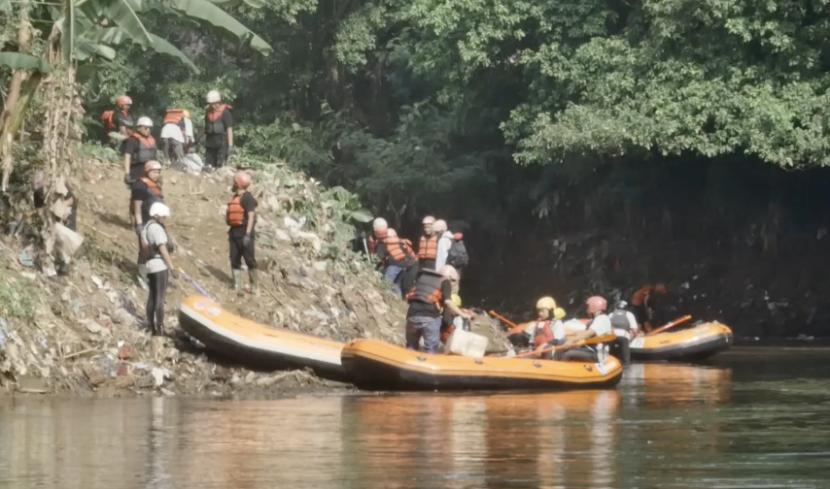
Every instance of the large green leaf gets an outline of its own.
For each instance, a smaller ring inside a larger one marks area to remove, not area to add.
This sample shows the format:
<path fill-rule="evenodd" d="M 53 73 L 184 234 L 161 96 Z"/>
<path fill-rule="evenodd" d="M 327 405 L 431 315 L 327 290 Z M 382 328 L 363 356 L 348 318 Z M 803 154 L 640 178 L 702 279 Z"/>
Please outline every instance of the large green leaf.
<path fill-rule="evenodd" d="M 97 0 L 97 5 L 105 16 L 111 20 L 135 42 L 144 45 L 150 45 L 152 42 L 150 34 L 144 26 L 137 14 L 132 4 L 127 0 Z"/>
<path fill-rule="evenodd" d="M 272 51 L 271 46 L 263 39 L 220 8 L 207 0 L 171 0 L 171 5 L 174 9 L 178 10 L 191 17 L 203 20 L 215 26 L 228 31 L 238 37 L 245 40 L 249 40 L 251 47 L 264 55 L 269 55 Z"/>
<path fill-rule="evenodd" d="M 150 33 L 151 41 L 150 47 L 158 53 L 166 54 L 177 58 L 189 67 L 196 74 L 200 73 L 200 71 L 192 61 L 181 51 L 166 40 L 154 34 Z"/>
<path fill-rule="evenodd" d="M 40 58 L 28 54 L 12 52 L 0 52 L 0 66 L 3 66 L 13 70 L 32 70 L 39 71 L 43 73 L 47 73 L 51 71 L 51 66 L 46 62 Z"/>

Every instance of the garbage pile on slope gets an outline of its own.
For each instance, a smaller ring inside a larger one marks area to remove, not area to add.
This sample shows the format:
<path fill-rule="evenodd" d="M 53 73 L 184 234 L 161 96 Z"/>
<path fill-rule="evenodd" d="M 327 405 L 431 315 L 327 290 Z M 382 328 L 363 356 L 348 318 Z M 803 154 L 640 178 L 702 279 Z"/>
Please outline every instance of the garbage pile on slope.
<path fill-rule="evenodd" d="M 180 246 L 172 261 L 194 281 L 172 280 L 166 303 L 166 338 L 154 341 L 143 324 L 146 293 L 135 279 L 136 238 L 127 221 L 127 194 L 118 165 L 92 160 L 83 166 L 74 184 L 80 199 L 79 231 L 86 239 L 67 276 L 46 279 L 31 260 L 20 260 L 25 243 L 16 238 L 4 237 L 0 249 L 5 260 L 0 294 L 0 391 L 102 393 L 148 392 L 225 395 L 232 394 L 269 395 L 297 389 L 330 388 L 333 384 L 304 371 L 258 372 L 219 363 L 177 327 L 176 310 L 181 299 L 201 289 L 234 312 L 265 324 L 344 341 L 359 337 L 371 337 L 401 343 L 405 305 L 382 282 L 365 257 L 350 250 L 356 221 L 368 219 L 355 197 L 342 189 L 324 189 L 320 184 L 281 165 L 269 165 L 268 170 L 252 170 L 255 183 L 252 191 L 258 200 L 257 245 L 260 279 L 259 294 L 239 297 L 231 290 L 224 211 L 230 192 L 231 168 L 203 176 L 164 170 L 164 193 L 173 214 L 167 227 Z M 5 310 L 3 290 L 25 290 L 29 300 L 28 311 Z"/>

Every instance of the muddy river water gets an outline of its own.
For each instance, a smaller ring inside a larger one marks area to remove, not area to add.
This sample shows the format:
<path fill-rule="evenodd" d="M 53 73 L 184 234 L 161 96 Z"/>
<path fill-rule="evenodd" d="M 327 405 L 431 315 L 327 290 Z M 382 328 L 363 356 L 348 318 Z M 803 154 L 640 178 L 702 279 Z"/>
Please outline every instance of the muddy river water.
<path fill-rule="evenodd" d="M 356 394 L 308 395 L 276 400 L 227 400 L 167 398 L 108 399 L 0 398 L 0 488 L 251 488 L 603 488 L 830 488 L 830 348 L 735 348 L 707 366 L 652 364 L 631 366 L 616 390 L 506 394 Z"/>

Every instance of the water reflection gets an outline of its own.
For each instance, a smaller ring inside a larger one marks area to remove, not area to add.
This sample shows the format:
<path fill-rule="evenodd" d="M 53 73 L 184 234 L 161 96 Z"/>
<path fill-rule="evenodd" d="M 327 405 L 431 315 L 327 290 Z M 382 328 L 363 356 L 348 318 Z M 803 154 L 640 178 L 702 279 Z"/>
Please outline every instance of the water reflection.
<path fill-rule="evenodd" d="M 267 401 L 224 401 L 159 398 L 123 400 L 0 399 L 0 487 L 52 487 L 89 489 L 121 487 L 194 488 L 350 487 L 359 488 L 494 488 L 737 487 L 769 486 L 814 487 L 827 478 L 830 431 L 830 380 L 793 381 L 733 380 L 731 369 L 653 364 L 636 366 L 627 371 L 619 389 L 538 394 L 452 395 L 424 394 L 323 396 Z"/>

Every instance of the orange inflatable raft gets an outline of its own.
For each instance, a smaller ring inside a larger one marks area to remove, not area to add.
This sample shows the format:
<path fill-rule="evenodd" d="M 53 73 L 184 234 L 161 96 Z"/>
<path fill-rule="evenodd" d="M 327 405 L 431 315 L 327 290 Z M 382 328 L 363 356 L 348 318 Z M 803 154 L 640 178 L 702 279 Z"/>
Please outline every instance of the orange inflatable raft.
<path fill-rule="evenodd" d="M 632 360 L 651 361 L 699 361 L 707 358 L 730 347 L 733 342 L 732 330 L 727 326 L 715 321 L 700 324 L 686 329 L 668 331 L 650 336 L 642 336 L 632 339 L 630 346 Z"/>
<path fill-rule="evenodd" d="M 339 380 L 345 380 L 345 372 L 341 363 L 341 351 L 344 343 L 295 332 L 280 328 L 273 328 L 235 315 L 223 309 L 219 304 L 204 296 L 190 296 L 183 301 L 179 310 L 179 322 L 183 329 L 215 353 L 240 363 L 266 369 L 299 368 L 310 367 L 321 376 Z"/>
<path fill-rule="evenodd" d="M 429 354 L 408 349 L 377 340 L 361 339 L 347 344 L 342 351 L 342 364 L 351 381 L 360 388 L 372 390 L 553 390 L 581 388 L 613 387 L 620 379 L 623 367 L 616 358 L 609 356 L 601 363 L 542 360 L 527 358 L 489 357 L 476 358 L 443 354 Z"/>

